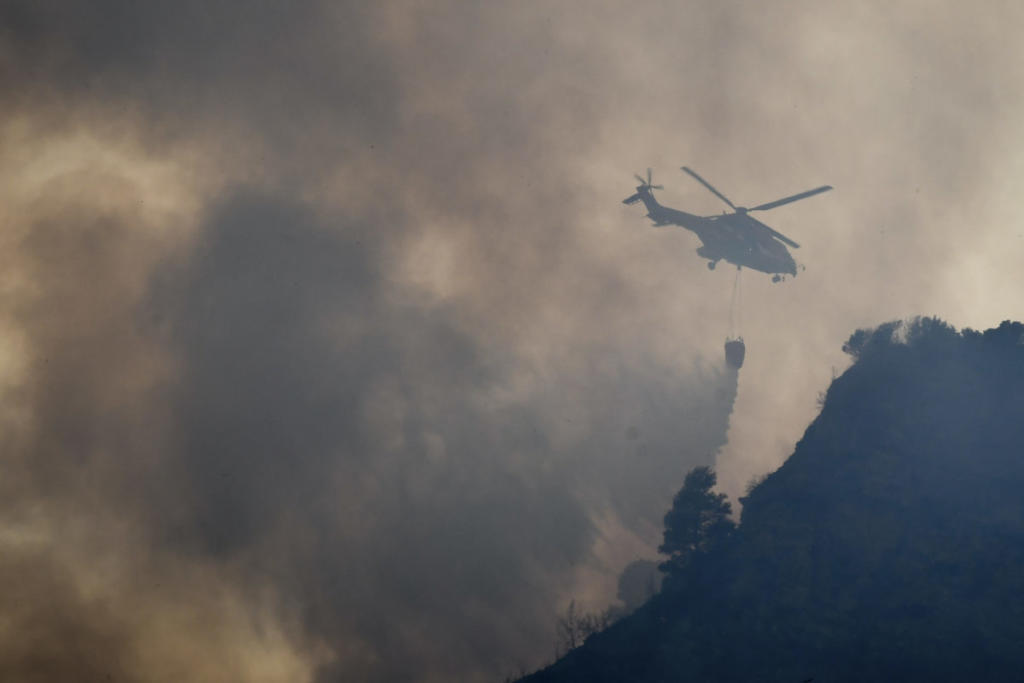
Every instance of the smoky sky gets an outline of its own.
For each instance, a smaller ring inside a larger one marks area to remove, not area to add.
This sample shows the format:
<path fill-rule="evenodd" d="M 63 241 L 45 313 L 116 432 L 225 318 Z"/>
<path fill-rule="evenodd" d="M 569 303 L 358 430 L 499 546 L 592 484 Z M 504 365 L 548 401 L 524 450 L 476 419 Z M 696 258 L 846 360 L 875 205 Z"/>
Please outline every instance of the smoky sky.
<path fill-rule="evenodd" d="M 25 468 L 12 514 L 52 497 L 55 523 L 106 524 L 112 514 L 138 538 L 121 553 L 160 556 L 225 572 L 242 592 L 272 589 L 274 607 L 292 615 L 297 644 L 333 654 L 317 670 L 324 679 L 388 680 L 503 673 L 531 665 L 547 647 L 553 607 L 590 556 L 602 514 L 617 514 L 631 527 L 648 534 L 685 463 L 709 462 L 724 439 L 736 374 L 711 367 L 687 377 L 665 377 L 641 358 L 627 364 L 610 350 L 589 347 L 583 378 L 560 372 L 526 398 L 502 398 L 516 364 L 461 331 L 455 313 L 384 284 L 373 254 L 380 252 L 371 230 L 331 230 L 306 207 L 291 200 L 242 189 L 212 206 L 191 248 L 160 264 L 138 301 L 124 301 L 116 277 L 133 251 L 123 225 L 103 221 L 69 245 L 60 218 L 35 225 L 24 251 L 46 271 L 46 296 L 21 315 L 36 350 L 28 390 L 35 420 L 18 449 Z M 130 356 L 158 347 L 171 371 L 140 392 L 116 387 L 132 383 Z M 577 420 L 585 436 L 554 442 L 555 422 Z M 89 623 L 87 608 L 61 603 L 60 618 Z M 97 665 L 124 655 L 107 648 L 95 648 Z M 137 646 L 127 638 L 113 642 L 131 654 Z M 62 216 L 81 230 L 83 216 Z M 83 241 L 90 244 L 91 258 L 82 258 Z"/>
<path fill-rule="evenodd" d="M 563 3 L 529 7 L 428 3 L 255 3 L 3 2 L 0 6 L 2 244 L 0 373 L 6 573 L 38 599 L 5 607 L 25 636 L 0 651 L 12 678 L 52 680 L 72 653 L 93 653 L 80 678 L 141 680 L 489 680 L 542 664 L 553 646 L 555 613 L 572 599 L 597 609 L 614 600 L 617 574 L 634 559 L 653 559 L 663 513 L 690 466 L 718 461 L 721 482 L 735 494 L 746 479 L 777 465 L 804 428 L 851 329 L 904 315 L 936 313 L 958 325 L 981 327 L 1016 314 L 1014 190 L 1019 161 L 1019 9 L 998 2 L 979 12 L 953 5 L 817 7 L 814 3 Z M 652 166 L 665 204 L 712 215 L 722 206 L 677 170 L 692 165 L 738 203 L 750 205 L 827 183 L 836 191 L 773 212 L 767 222 L 803 245 L 794 255 L 808 270 L 782 286 L 744 274 L 746 365 L 738 376 L 721 366 L 733 273 L 704 269 L 688 233 L 656 228 L 619 201 L 633 191 L 632 173 Z"/>
<path fill-rule="evenodd" d="M 184 368 L 175 397 L 181 455 L 168 462 L 170 479 L 182 478 L 175 495 L 186 495 L 185 519 L 168 519 L 171 538 L 182 538 L 203 556 L 246 555 L 246 571 L 271 573 L 279 590 L 302 606 L 306 627 L 317 637 L 343 641 L 354 636 L 370 640 L 368 657 L 427 645 L 403 630 L 437 631 L 428 641 L 445 663 L 422 661 L 422 652 L 409 661 L 382 662 L 357 675 L 344 660 L 336 665 L 340 676 L 388 679 L 419 666 L 450 667 L 457 661 L 487 662 L 506 628 L 522 628 L 538 615 L 520 612 L 515 596 L 548 591 L 546 573 L 563 571 L 584 555 L 591 530 L 585 510 L 569 493 L 564 471 L 537 471 L 534 457 L 552 457 L 527 434 L 501 434 L 510 419 L 478 407 L 478 398 L 500 380 L 497 365 L 440 311 L 425 310 L 413 302 L 389 301 L 363 243 L 342 240 L 286 200 L 241 194 L 218 209 L 188 265 L 168 323 L 172 345 L 182 351 Z M 482 612 L 471 629 L 459 607 L 469 603 Z M 274 552 L 252 549 L 272 541 Z M 538 609 L 534 597 L 518 605 Z"/>

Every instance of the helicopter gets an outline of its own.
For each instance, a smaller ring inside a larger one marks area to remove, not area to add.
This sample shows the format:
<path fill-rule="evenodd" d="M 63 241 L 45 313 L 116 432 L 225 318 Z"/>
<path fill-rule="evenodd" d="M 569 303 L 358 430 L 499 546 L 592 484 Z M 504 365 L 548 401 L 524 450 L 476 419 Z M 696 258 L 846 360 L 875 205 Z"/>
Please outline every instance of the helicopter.
<path fill-rule="evenodd" d="M 729 206 L 734 212 L 713 216 L 700 216 L 660 205 L 651 192 L 664 186 L 652 184 L 651 169 L 647 168 L 647 179 L 634 175 L 640 183 L 633 195 L 623 200 L 628 206 L 643 201 L 655 226 L 677 225 L 695 233 L 703 244 L 695 252 L 708 260 L 708 268 L 713 270 L 720 260 L 773 275 L 772 282 L 779 282 L 787 275 L 797 275 L 797 265 L 785 245 L 798 249 L 800 245 L 751 216 L 748 212 L 767 210 L 833 189 L 827 185 L 749 208 L 736 206 L 729 199 L 693 170 L 684 166 L 683 170 Z"/>

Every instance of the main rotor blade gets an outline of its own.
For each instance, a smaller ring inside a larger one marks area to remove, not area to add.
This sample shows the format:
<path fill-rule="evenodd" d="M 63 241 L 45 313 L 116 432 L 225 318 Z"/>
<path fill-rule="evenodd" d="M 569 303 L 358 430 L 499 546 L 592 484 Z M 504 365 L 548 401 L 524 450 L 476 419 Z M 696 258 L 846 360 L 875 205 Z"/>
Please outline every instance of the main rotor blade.
<path fill-rule="evenodd" d="M 649 166 L 647 169 L 647 185 L 651 185 L 652 179 L 652 170 Z"/>
<path fill-rule="evenodd" d="M 646 181 L 638 174 L 634 174 L 634 177 L 642 184 L 646 184 Z"/>
<path fill-rule="evenodd" d="M 833 189 L 832 186 L 826 185 L 801 193 L 753 207 L 748 210 L 766 210 L 815 195 Z"/>
<path fill-rule="evenodd" d="M 725 202 L 729 206 L 736 211 L 736 207 L 732 202 L 694 171 L 685 166 L 681 169 L 686 172 L 703 185 L 714 194 Z"/>
<path fill-rule="evenodd" d="M 774 236 L 786 244 L 794 248 L 800 248 L 799 244 L 792 240 L 758 220 L 748 215 L 746 216 L 749 220 L 753 221 Z"/>

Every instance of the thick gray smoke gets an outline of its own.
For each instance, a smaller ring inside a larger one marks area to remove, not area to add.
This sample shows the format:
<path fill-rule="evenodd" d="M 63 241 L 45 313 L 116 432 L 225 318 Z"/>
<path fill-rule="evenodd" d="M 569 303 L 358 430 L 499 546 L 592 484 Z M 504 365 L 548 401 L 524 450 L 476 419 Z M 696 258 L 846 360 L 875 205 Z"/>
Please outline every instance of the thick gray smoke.
<path fill-rule="evenodd" d="M 650 534 L 687 463 L 708 462 L 724 439 L 736 377 L 713 368 L 682 376 L 599 345 L 577 348 L 580 367 L 555 371 L 524 396 L 505 397 L 523 361 L 476 341 L 458 326 L 457 313 L 388 286 L 380 272 L 378 238 L 357 226 L 336 230 L 295 202 L 244 190 L 212 205 L 192 247 L 156 267 L 146 294 L 136 302 L 119 290 L 135 245 L 125 228 L 75 211 L 35 227 L 22 255 L 45 285 L 21 320 L 34 352 L 26 386 L 32 417 L 8 457 L 24 468 L 8 501 L 8 514 L 16 518 L 39 506 L 58 528 L 73 521 L 114 548 L 105 562 L 128 563 L 138 582 L 157 557 L 222 575 L 244 599 L 269 589 L 274 609 L 293 620 L 289 638 L 311 656 L 320 651 L 324 679 L 384 680 L 498 675 L 538 663 L 551 645 L 554 607 L 572 589 L 576 568 L 591 561 L 591 548 L 603 518 L 611 513 L 642 534 Z M 48 598 L 14 618 L 34 640 L 8 650 L 10 671 L 66 647 L 52 628 L 68 632 L 102 677 L 105 662 L 130 660 L 151 636 L 117 627 L 120 605 L 95 607 L 58 576 L 48 560 L 36 582 Z M 135 382 L 150 354 L 160 354 L 171 369 L 141 392 Z M 90 558 L 77 556 L 63 571 L 91 573 Z M 40 572 L 38 552 L 12 565 Z M 159 572 L 149 590 L 159 595 L 168 578 Z M 122 528 L 130 532 L 131 546 L 109 536 Z M 145 668 L 119 673 L 122 677 L 149 679 Z M 576 422 L 572 436 L 559 436 L 561 423 Z M 184 589 L 172 578 L 170 593 Z"/>
<path fill-rule="evenodd" d="M 953 240 L 934 242 L 933 214 L 912 205 L 890 210 L 900 177 L 966 198 L 971 181 L 950 188 L 949 164 L 878 165 L 878 151 L 956 150 L 977 169 L 988 142 L 965 138 L 934 105 L 938 93 L 980 113 L 1004 100 L 977 92 L 974 72 L 997 73 L 998 54 L 983 50 L 956 62 L 965 77 L 890 99 L 882 134 L 847 125 L 866 119 L 867 84 L 932 63 L 950 41 L 907 38 L 907 16 L 889 26 L 839 10 L 712 3 L 620 8 L 579 3 L 539 8 L 432 3 L 136 3 L 131 2 L 0 2 L 0 196 L 4 229 L 0 252 L 0 395 L 3 576 L 25 599 L 5 599 L 0 678 L 116 680 L 485 680 L 537 665 L 551 653 L 556 613 L 574 597 L 594 609 L 613 599 L 618 571 L 656 546 L 665 509 L 690 466 L 710 463 L 724 443 L 738 378 L 719 365 L 731 274 L 710 273 L 693 257 L 691 236 L 647 229 L 641 216 L 620 206 L 634 171 L 691 163 L 742 200 L 760 201 L 826 182 L 877 198 L 878 212 L 819 213 L 818 267 L 788 290 L 748 287 L 749 327 L 779 334 L 750 345 L 742 392 L 778 409 L 745 421 L 750 460 L 804 420 L 792 407 L 815 381 L 796 371 L 829 350 L 878 305 L 920 304 L 867 279 L 841 312 L 832 305 L 847 263 L 878 269 L 900 258 L 898 293 L 949 261 Z M 899 219 L 882 249 L 866 244 L 863 225 L 880 216 Z M 849 61 L 830 30 L 879 43 Z M 721 208 L 671 190 L 665 202 L 702 212 Z M 954 35 L 976 37 L 996 28 L 973 15 Z M 902 226 L 930 222 L 928 250 Z M 928 16 L 937 37 L 950 30 L 936 11 Z M 985 118 L 974 130 L 997 130 L 1002 115 Z M 820 174 L 840 158 L 839 177 Z"/>

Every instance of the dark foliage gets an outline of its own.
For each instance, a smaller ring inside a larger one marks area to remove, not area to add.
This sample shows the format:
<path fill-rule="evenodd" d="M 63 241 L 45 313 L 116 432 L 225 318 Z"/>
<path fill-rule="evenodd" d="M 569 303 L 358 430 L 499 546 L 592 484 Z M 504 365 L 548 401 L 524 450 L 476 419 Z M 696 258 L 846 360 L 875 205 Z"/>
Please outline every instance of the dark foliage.
<path fill-rule="evenodd" d="M 658 550 L 670 558 L 659 567 L 671 577 L 682 574 L 696 556 L 706 554 L 727 540 L 736 526 L 730 518 L 731 508 L 726 495 L 712 490 L 717 481 L 715 473 L 709 466 L 696 467 L 686 475 L 682 489 L 674 497 L 672 507 L 665 517 L 664 541 Z"/>
<path fill-rule="evenodd" d="M 828 389 L 822 409 L 787 462 L 748 493 L 741 524 L 721 542 L 702 545 L 694 531 L 694 510 L 717 510 L 706 473 L 692 472 L 667 519 L 666 546 L 672 573 L 661 592 L 635 613 L 594 636 L 552 666 L 525 679 L 537 682 L 604 681 L 828 682 L 1017 680 L 1024 667 L 1024 392 L 1024 324 L 1006 322 L 994 330 L 957 332 L 937 319 L 921 319 L 856 332 L 844 347 L 857 362 Z M 699 500 L 710 508 L 690 504 L 685 514 L 679 500 Z M 689 562 L 673 562 L 681 553 Z"/>

